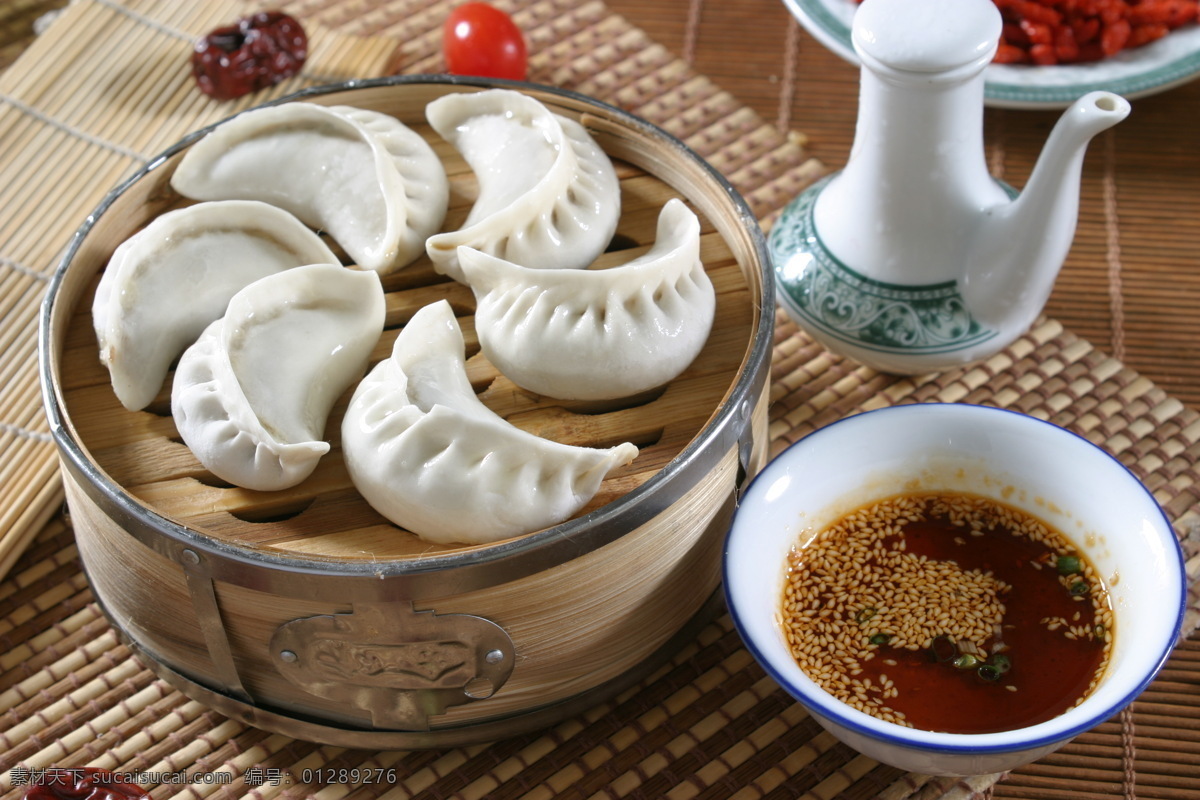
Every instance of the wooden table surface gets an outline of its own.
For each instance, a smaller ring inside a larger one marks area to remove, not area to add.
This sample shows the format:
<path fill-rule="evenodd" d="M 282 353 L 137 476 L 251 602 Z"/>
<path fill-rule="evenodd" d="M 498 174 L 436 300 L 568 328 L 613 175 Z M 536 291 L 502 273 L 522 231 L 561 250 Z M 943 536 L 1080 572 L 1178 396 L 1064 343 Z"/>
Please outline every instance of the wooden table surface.
<path fill-rule="evenodd" d="M 1134 102 L 1132 114 L 1118 126 L 1093 140 L 1086 156 L 1078 233 L 1046 310 L 1073 331 L 1146 376 L 1193 408 L 1200 408 L 1200 148 L 1196 147 L 1200 120 L 1200 81 Z M 831 170 L 844 166 L 852 141 L 857 112 L 858 69 L 824 48 L 793 20 L 782 0 L 609 0 L 609 5 L 781 129 L 804 136 L 806 150 Z M 1022 188 L 1045 139 L 1061 112 L 989 109 L 985 115 L 986 156 L 995 176 Z"/>

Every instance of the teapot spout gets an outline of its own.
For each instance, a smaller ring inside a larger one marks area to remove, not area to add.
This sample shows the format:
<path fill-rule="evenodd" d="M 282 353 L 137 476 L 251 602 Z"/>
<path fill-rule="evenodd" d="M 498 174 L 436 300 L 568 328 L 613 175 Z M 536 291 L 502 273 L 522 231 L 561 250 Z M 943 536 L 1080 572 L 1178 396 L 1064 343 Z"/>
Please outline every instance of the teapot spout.
<path fill-rule="evenodd" d="M 1122 97 L 1107 91 L 1094 91 L 1076 100 L 1064 113 L 1052 131 L 1025 187 L 1017 200 L 984 209 L 961 283 L 963 299 L 971 314 L 983 324 L 1009 329 L 1029 327 L 1043 308 L 1072 243 L 1077 223 L 1082 163 L 1090 139 L 1123 120 L 1130 112 L 1130 104 Z"/>

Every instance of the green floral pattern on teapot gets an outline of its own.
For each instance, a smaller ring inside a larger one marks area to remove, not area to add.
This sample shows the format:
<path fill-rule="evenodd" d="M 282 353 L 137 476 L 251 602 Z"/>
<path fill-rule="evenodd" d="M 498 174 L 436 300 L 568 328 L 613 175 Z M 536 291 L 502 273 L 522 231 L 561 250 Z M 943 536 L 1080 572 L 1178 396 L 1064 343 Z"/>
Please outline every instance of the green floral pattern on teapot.
<path fill-rule="evenodd" d="M 769 242 L 778 281 L 778 295 L 786 310 L 816 332 L 876 352 L 943 353 L 973 347 L 998 335 L 995 330 L 982 326 L 968 311 L 954 281 L 914 286 L 892 284 L 865 277 L 833 257 L 822 245 L 813 220 L 813 206 L 821 190 L 831 178 L 826 177 L 802 193 L 786 207 L 770 233 Z"/>

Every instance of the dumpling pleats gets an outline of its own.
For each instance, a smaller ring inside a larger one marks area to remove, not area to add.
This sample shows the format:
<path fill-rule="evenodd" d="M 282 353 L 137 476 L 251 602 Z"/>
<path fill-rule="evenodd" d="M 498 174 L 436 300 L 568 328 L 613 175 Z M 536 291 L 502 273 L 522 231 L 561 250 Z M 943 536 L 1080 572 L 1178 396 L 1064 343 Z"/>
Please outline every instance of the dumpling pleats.
<path fill-rule="evenodd" d="M 351 479 L 368 503 L 388 519 L 429 542 L 474 544 L 498 541 L 561 523 L 581 509 L 592 498 L 609 471 L 633 460 L 639 450 L 630 442 L 606 449 L 571 446 L 550 441 L 513 426 L 490 410 L 476 396 L 466 376 L 462 333 L 447 301 L 440 301 L 418 311 L 397 337 L 391 357 L 378 364 L 358 386 L 343 420 L 342 445 Z"/>
<path fill-rule="evenodd" d="M 550 263 L 561 268 L 585 268 L 605 249 L 614 234 L 620 213 L 620 188 L 611 160 L 579 122 L 554 114 L 538 100 L 511 90 L 495 89 L 478 92 L 446 95 L 428 104 L 426 115 L 434 129 L 460 152 L 478 178 L 479 194 L 461 229 L 431 236 L 426 247 L 437 271 L 462 281 L 456 249 L 465 245 L 534 269 Z"/>
<path fill-rule="evenodd" d="M 672 198 L 660 212 L 655 243 L 648 252 L 620 266 L 600 270 L 528 269 L 464 246 L 458 255 L 466 279 L 477 299 L 475 325 L 483 353 L 505 376 L 529 391 L 559 399 L 604 400 L 627 397 L 659 387 L 682 373 L 701 351 L 712 327 L 715 311 L 715 290 L 700 260 L 700 226 L 696 215 L 681 201 Z"/>
<path fill-rule="evenodd" d="M 265 278 L 235 294 L 224 317 L 212 323 L 180 359 L 172 389 L 172 411 L 180 436 L 202 464 L 217 477 L 244 488 L 267 491 L 292 487 L 310 475 L 330 445 L 321 439 L 332 405 L 366 370 L 370 354 L 382 331 L 385 315 L 384 295 L 378 276 L 374 272 L 352 270 L 335 265 L 309 265 Z"/>
<path fill-rule="evenodd" d="M 160 390 L 171 364 L 212 321 L 222 316 L 232 295 L 262 277 L 301 265 L 336 262 L 337 258 L 317 235 L 287 211 L 256 201 L 224 201 L 198 204 L 165 213 L 116 248 L 99 283 L 91 311 L 102 363 L 107 367 L 116 396 L 128 410 L 140 410 L 151 403 Z"/>
<path fill-rule="evenodd" d="M 310 226 L 327 231 L 360 268 L 387 273 L 410 263 L 424 252 L 425 239 L 440 228 L 448 206 L 449 185 L 440 159 L 422 136 L 388 114 L 345 106 L 326 107 L 302 101 L 246 111 L 219 125 L 188 149 L 172 177 L 172 187 L 185 196 L 198 199 L 258 199 L 286 209 Z"/>

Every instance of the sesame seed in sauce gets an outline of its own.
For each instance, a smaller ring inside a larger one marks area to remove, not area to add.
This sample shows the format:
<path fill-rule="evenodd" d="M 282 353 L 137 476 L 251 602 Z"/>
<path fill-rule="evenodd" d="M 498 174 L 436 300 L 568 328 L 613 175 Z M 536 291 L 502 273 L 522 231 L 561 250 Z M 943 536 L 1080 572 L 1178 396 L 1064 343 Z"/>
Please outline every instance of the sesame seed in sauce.
<path fill-rule="evenodd" d="M 836 698 L 876 717 L 911 727 L 905 715 L 883 702 L 897 697 L 904 689 L 882 674 L 876 683 L 863 675 L 862 664 L 876 657 L 880 642 L 871 638 L 885 634 L 887 647 L 914 651 L 929 650 L 936 637 L 947 637 L 961 653 L 973 654 L 981 660 L 1009 649 L 999 636 L 1004 629 L 1005 595 L 1013 588 L 987 570 L 966 570 L 953 563 L 909 552 L 904 526 L 934 516 L 944 516 L 976 538 L 1000 528 L 1045 545 L 1060 556 L 1072 552 L 1072 546 L 1040 521 L 983 498 L 966 495 L 928 495 L 890 498 L 847 515 L 789 556 L 785 636 L 800 667 Z M 1068 589 L 1081 579 L 1087 581 L 1089 592 L 1071 598 L 1079 602 L 1090 601 L 1095 609 L 1095 625 L 1080 624 L 1078 613 L 1073 625 L 1059 615 L 1039 621 L 1048 631 L 1059 631 L 1069 639 L 1084 638 L 1103 640 L 1107 660 L 1112 619 L 1106 594 L 1088 566 L 1082 573 L 1063 577 L 1062 583 Z M 824 639 L 821 647 L 804 646 L 819 628 Z M 894 666 L 895 659 L 884 658 L 881 663 Z M 1005 684 L 1006 691 L 1017 692 L 1016 685 Z M 1037 570 L 1042 563 L 1028 562 Z"/>

